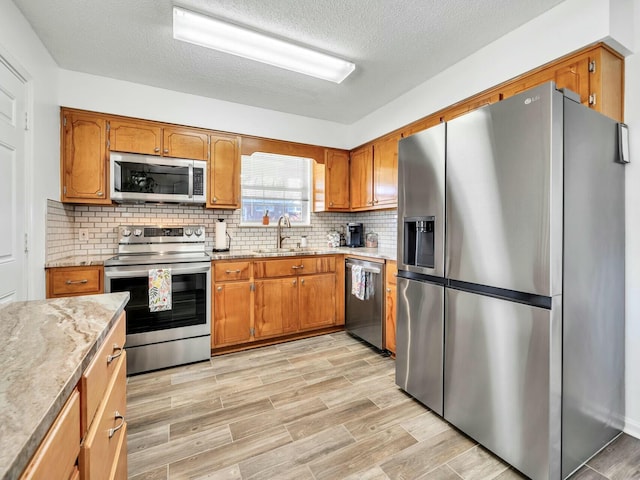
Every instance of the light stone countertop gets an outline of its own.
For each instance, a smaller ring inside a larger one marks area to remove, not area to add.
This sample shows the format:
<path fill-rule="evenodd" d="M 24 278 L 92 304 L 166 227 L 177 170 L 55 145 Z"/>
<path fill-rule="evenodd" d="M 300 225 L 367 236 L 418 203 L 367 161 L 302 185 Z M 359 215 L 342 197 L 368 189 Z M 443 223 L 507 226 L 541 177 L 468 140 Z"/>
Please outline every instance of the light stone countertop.
<path fill-rule="evenodd" d="M 389 249 L 365 248 L 350 248 L 346 247 L 332 248 L 317 248 L 283 249 L 279 251 L 259 247 L 254 250 L 249 249 L 235 250 L 233 249 L 229 252 L 211 253 L 212 260 L 223 260 L 246 259 L 281 257 L 312 255 L 333 255 L 340 254 L 358 256 L 381 260 L 396 260 L 396 251 Z"/>
<path fill-rule="evenodd" d="M 17 479 L 26 466 L 90 362 L 103 342 L 110 328 L 118 318 L 129 299 L 129 292 L 10 303 L 0 306 L 0 368 L 2 375 L 0 379 L 0 479 Z"/>
<path fill-rule="evenodd" d="M 80 255 L 72 255 L 56 260 L 46 261 L 45 268 L 69 267 L 88 266 L 102 266 L 106 260 L 114 256 L 115 254 L 91 256 L 84 255 L 78 254 Z"/>

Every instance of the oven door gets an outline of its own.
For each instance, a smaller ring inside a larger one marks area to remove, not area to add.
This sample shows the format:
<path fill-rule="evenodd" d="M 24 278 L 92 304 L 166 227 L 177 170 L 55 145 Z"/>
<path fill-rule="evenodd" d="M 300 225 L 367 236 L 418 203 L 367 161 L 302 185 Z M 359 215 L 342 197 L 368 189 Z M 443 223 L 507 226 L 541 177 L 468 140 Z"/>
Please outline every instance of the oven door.
<path fill-rule="evenodd" d="M 127 346 L 138 346 L 206 335 L 210 335 L 211 329 L 210 323 L 211 309 L 209 300 L 211 288 L 210 263 L 184 263 L 105 267 L 105 292 L 119 292 L 126 291 L 130 293 L 130 300 L 125 308 L 126 315 Z M 149 269 L 171 269 L 172 287 L 172 310 L 153 312 L 149 311 Z"/>

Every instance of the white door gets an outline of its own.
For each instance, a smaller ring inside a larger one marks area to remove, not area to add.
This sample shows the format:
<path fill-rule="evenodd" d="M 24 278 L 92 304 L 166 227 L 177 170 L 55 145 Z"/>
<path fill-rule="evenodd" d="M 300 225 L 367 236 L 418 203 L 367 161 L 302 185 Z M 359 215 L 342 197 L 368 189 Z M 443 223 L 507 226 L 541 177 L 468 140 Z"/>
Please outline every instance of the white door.
<path fill-rule="evenodd" d="M 3 227 L 0 231 L 0 303 L 27 299 L 26 285 L 25 220 L 26 211 L 25 204 L 25 121 L 26 87 L 24 82 L 0 56 L 0 223 Z"/>

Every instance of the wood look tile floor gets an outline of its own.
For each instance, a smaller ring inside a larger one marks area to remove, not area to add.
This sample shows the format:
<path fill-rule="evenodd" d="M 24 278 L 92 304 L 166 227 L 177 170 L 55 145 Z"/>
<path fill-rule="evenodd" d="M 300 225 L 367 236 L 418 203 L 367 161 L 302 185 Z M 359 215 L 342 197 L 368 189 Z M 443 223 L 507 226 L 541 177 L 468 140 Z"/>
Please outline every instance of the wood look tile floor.
<path fill-rule="evenodd" d="M 394 383 L 394 360 L 383 356 L 343 332 L 213 358 L 209 361 L 131 377 L 128 381 L 128 456 L 129 478 L 137 480 L 197 479 L 368 480 L 399 479 L 449 480 L 512 479 L 523 478 L 515 471 L 400 390 Z M 573 476 L 571 480 L 640 479 L 640 441 L 623 434 Z"/>

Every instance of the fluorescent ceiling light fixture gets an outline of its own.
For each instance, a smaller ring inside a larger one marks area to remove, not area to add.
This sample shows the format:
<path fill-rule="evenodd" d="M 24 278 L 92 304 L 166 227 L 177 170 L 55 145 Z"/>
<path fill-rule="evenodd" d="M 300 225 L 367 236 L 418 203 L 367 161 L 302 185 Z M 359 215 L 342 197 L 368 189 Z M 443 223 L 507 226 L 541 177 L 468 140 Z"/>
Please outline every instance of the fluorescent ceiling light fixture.
<path fill-rule="evenodd" d="M 173 37 L 179 40 L 224 52 L 337 83 L 341 83 L 355 68 L 354 64 L 341 59 L 296 45 L 235 25 L 227 23 L 217 19 L 174 6 L 173 11 Z"/>

